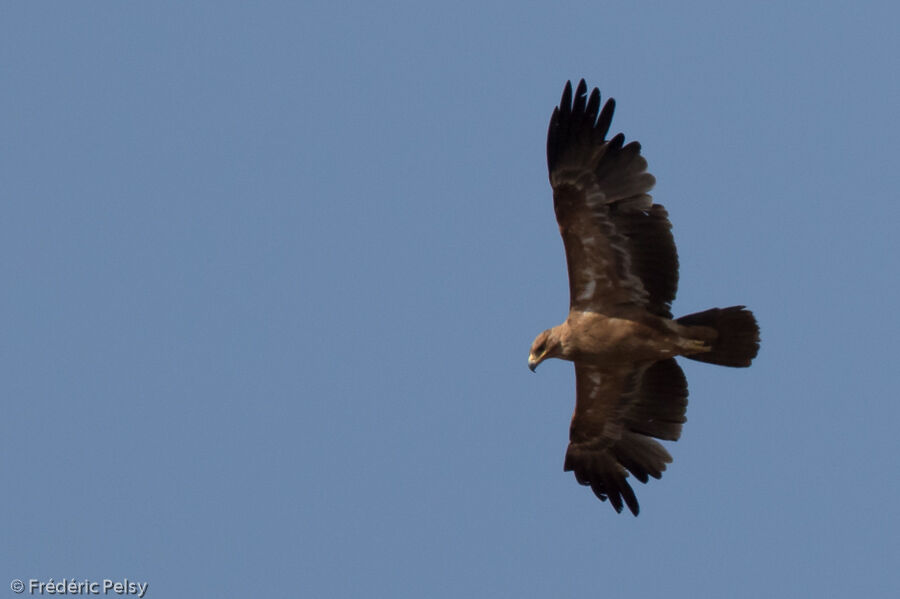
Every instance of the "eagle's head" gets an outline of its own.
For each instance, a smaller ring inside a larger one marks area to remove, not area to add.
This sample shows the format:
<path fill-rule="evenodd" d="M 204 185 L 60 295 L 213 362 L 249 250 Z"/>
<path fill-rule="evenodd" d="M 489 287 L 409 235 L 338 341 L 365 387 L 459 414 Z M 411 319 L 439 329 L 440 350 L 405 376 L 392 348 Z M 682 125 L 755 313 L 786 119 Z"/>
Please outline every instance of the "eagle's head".
<path fill-rule="evenodd" d="M 555 328 L 546 330 L 539 334 L 534 341 L 529 354 L 528 365 L 533 373 L 539 364 L 547 358 L 558 357 L 561 350 L 561 344 Z"/>

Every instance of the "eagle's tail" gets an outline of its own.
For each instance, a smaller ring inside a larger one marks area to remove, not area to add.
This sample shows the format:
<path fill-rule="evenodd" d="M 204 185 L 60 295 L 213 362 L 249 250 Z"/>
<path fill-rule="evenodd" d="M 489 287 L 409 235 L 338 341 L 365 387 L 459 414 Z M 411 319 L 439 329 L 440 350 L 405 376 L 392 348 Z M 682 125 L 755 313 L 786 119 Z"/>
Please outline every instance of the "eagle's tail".
<path fill-rule="evenodd" d="M 688 326 L 702 326 L 714 329 L 719 333 L 711 343 L 712 349 L 708 352 L 686 355 L 689 359 L 732 367 L 748 367 L 757 354 L 760 340 L 758 324 L 752 313 L 743 306 L 734 306 L 726 308 L 715 308 L 682 317 L 676 320 L 678 324 Z"/>

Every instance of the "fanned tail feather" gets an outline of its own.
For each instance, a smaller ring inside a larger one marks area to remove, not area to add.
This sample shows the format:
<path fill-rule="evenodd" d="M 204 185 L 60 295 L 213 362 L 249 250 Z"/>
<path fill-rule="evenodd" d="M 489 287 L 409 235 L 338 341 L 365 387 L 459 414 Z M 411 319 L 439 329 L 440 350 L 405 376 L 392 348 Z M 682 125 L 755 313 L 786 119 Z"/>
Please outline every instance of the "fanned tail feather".
<path fill-rule="evenodd" d="M 734 367 L 748 367 L 757 355 L 760 341 L 759 328 L 753 313 L 741 305 L 725 308 L 715 308 L 682 317 L 676 320 L 678 324 L 688 326 L 702 326 L 714 329 L 719 334 L 711 343 L 712 350 L 708 352 L 686 355 L 690 359 L 720 365 Z"/>

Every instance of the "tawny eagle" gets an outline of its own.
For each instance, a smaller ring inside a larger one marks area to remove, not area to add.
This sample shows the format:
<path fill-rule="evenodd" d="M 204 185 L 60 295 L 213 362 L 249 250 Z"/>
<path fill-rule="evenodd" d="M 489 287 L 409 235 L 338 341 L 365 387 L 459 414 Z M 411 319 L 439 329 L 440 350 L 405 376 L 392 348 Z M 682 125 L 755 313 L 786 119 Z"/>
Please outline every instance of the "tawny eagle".
<path fill-rule="evenodd" d="M 624 503 L 637 516 L 640 506 L 627 480 L 629 473 L 645 484 L 649 477 L 659 478 L 673 458 L 656 439 L 676 441 L 680 436 L 687 406 L 687 383 L 675 356 L 732 367 L 748 367 L 759 349 L 759 330 L 753 314 L 742 306 L 715 308 L 673 320 L 670 307 L 677 290 L 678 260 L 667 211 L 647 194 L 655 183 L 637 142 L 625 143 L 622 133 L 606 140 L 614 110 L 614 100 L 608 99 L 601 109 L 600 94 L 596 87 L 589 95 L 583 79 L 573 94 L 571 82 L 567 82 L 559 105 L 553 111 L 548 130 L 547 155 L 555 212 L 566 253 L 571 307 L 566 321 L 537 335 L 527 361 L 532 370 L 549 357 L 575 362 L 576 402 L 563 470 L 573 471 L 578 482 L 591 487 L 596 496 L 621 512 Z"/>

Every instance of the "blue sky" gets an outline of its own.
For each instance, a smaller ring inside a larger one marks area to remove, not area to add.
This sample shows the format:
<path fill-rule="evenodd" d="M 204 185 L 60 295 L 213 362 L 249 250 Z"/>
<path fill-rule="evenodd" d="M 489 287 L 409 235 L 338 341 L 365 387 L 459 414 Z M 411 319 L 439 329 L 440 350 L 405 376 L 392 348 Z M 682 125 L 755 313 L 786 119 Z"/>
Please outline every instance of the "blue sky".
<path fill-rule="evenodd" d="M 900 592 L 897 366 L 899 138 L 898 9 L 894 3 L 597 3 L 218 3 L 5 2 L 0 10 L 0 225 L 2 398 L 0 575 L 4 579 L 123 579 L 150 582 L 148 597 L 649 597 L 890 597 Z M 564 319 L 568 300 L 563 251 L 553 218 L 544 152 L 547 121 L 567 79 L 583 78 L 619 103 L 612 129 L 640 141 L 658 182 L 653 196 L 670 210 L 682 264 L 676 314 L 739 303 L 753 308 L 762 326 L 762 350 L 752 369 L 736 370 L 683 361 L 691 392 L 687 425 L 664 479 L 635 487 L 643 513 L 619 516 L 561 470 L 575 390 L 571 364 L 550 361 L 532 375 L 525 363 L 533 336 Z"/>

